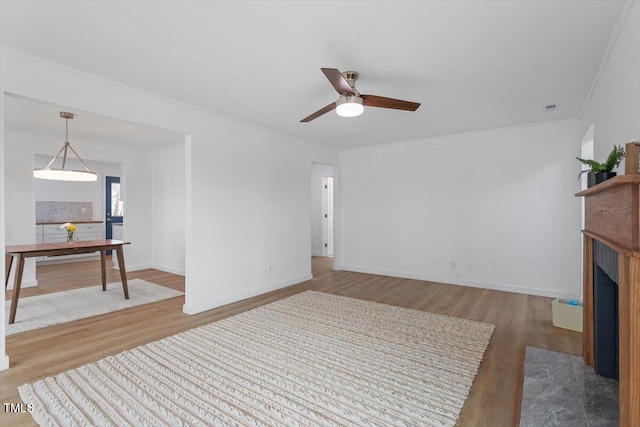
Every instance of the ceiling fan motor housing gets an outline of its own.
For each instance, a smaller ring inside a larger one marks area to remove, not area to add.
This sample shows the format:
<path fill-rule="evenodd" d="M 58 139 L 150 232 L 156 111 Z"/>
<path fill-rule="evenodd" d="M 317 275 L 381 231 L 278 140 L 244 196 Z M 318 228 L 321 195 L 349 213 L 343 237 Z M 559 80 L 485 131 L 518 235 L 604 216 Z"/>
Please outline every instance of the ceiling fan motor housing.
<path fill-rule="evenodd" d="M 356 81 L 359 77 L 359 73 L 355 71 L 346 71 L 341 73 L 345 79 L 354 90 L 355 90 L 355 85 Z"/>

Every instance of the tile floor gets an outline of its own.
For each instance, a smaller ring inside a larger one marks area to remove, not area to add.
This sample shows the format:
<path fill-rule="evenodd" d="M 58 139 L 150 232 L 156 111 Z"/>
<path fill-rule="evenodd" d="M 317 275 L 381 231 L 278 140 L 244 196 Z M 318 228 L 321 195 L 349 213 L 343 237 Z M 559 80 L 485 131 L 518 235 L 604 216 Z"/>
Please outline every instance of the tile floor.
<path fill-rule="evenodd" d="M 549 427 L 553 426 L 572 427 L 589 427 L 618 426 L 618 381 L 596 375 L 591 367 L 584 366 L 582 357 L 527 346 L 526 351 L 520 427 Z"/>

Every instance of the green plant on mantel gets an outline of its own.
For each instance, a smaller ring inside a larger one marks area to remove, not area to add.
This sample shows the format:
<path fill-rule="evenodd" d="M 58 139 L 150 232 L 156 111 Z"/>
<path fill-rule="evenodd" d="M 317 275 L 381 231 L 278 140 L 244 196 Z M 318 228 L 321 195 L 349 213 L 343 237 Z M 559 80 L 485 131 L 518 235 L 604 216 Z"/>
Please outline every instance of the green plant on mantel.
<path fill-rule="evenodd" d="M 578 177 L 579 178 L 585 173 L 590 173 L 611 172 L 614 168 L 618 167 L 621 162 L 625 157 L 625 153 L 624 148 L 620 145 L 618 146 L 614 145 L 612 150 L 607 159 L 605 163 L 598 162 L 594 160 L 576 157 L 577 160 L 590 167 L 590 169 L 586 169 L 581 171 Z"/>

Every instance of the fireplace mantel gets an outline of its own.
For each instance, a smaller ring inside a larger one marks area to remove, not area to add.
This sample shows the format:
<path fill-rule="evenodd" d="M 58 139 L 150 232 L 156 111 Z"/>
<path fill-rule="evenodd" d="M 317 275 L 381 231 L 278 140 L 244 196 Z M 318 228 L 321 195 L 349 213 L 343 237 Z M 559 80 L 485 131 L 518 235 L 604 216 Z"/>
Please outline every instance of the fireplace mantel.
<path fill-rule="evenodd" d="M 593 255 L 594 239 L 616 251 L 618 256 L 619 357 L 620 426 L 640 426 L 640 174 L 618 176 L 576 194 L 576 196 L 585 197 L 584 264 L 584 315 L 583 338 L 583 356 L 585 364 L 594 365 L 593 285 L 594 279 L 594 260 Z"/>

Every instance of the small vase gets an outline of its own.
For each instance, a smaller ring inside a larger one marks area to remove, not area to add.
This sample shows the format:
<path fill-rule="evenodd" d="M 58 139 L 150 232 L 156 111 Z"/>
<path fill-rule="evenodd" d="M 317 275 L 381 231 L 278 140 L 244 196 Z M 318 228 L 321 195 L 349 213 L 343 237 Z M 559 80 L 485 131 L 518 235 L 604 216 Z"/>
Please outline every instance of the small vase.
<path fill-rule="evenodd" d="M 596 185 L 616 176 L 618 174 L 615 172 L 600 172 L 595 174 L 595 183 Z"/>
<path fill-rule="evenodd" d="M 590 171 L 587 176 L 587 187 L 589 188 L 593 186 L 601 183 L 607 180 L 616 176 L 618 174 L 615 172 L 601 172 L 595 173 Z"/>
<path fill-rule="evenodd" d="M 67 243 L 70 244 L 74 242 L 74 233 L 72 232 L 67 232 Z"/>

